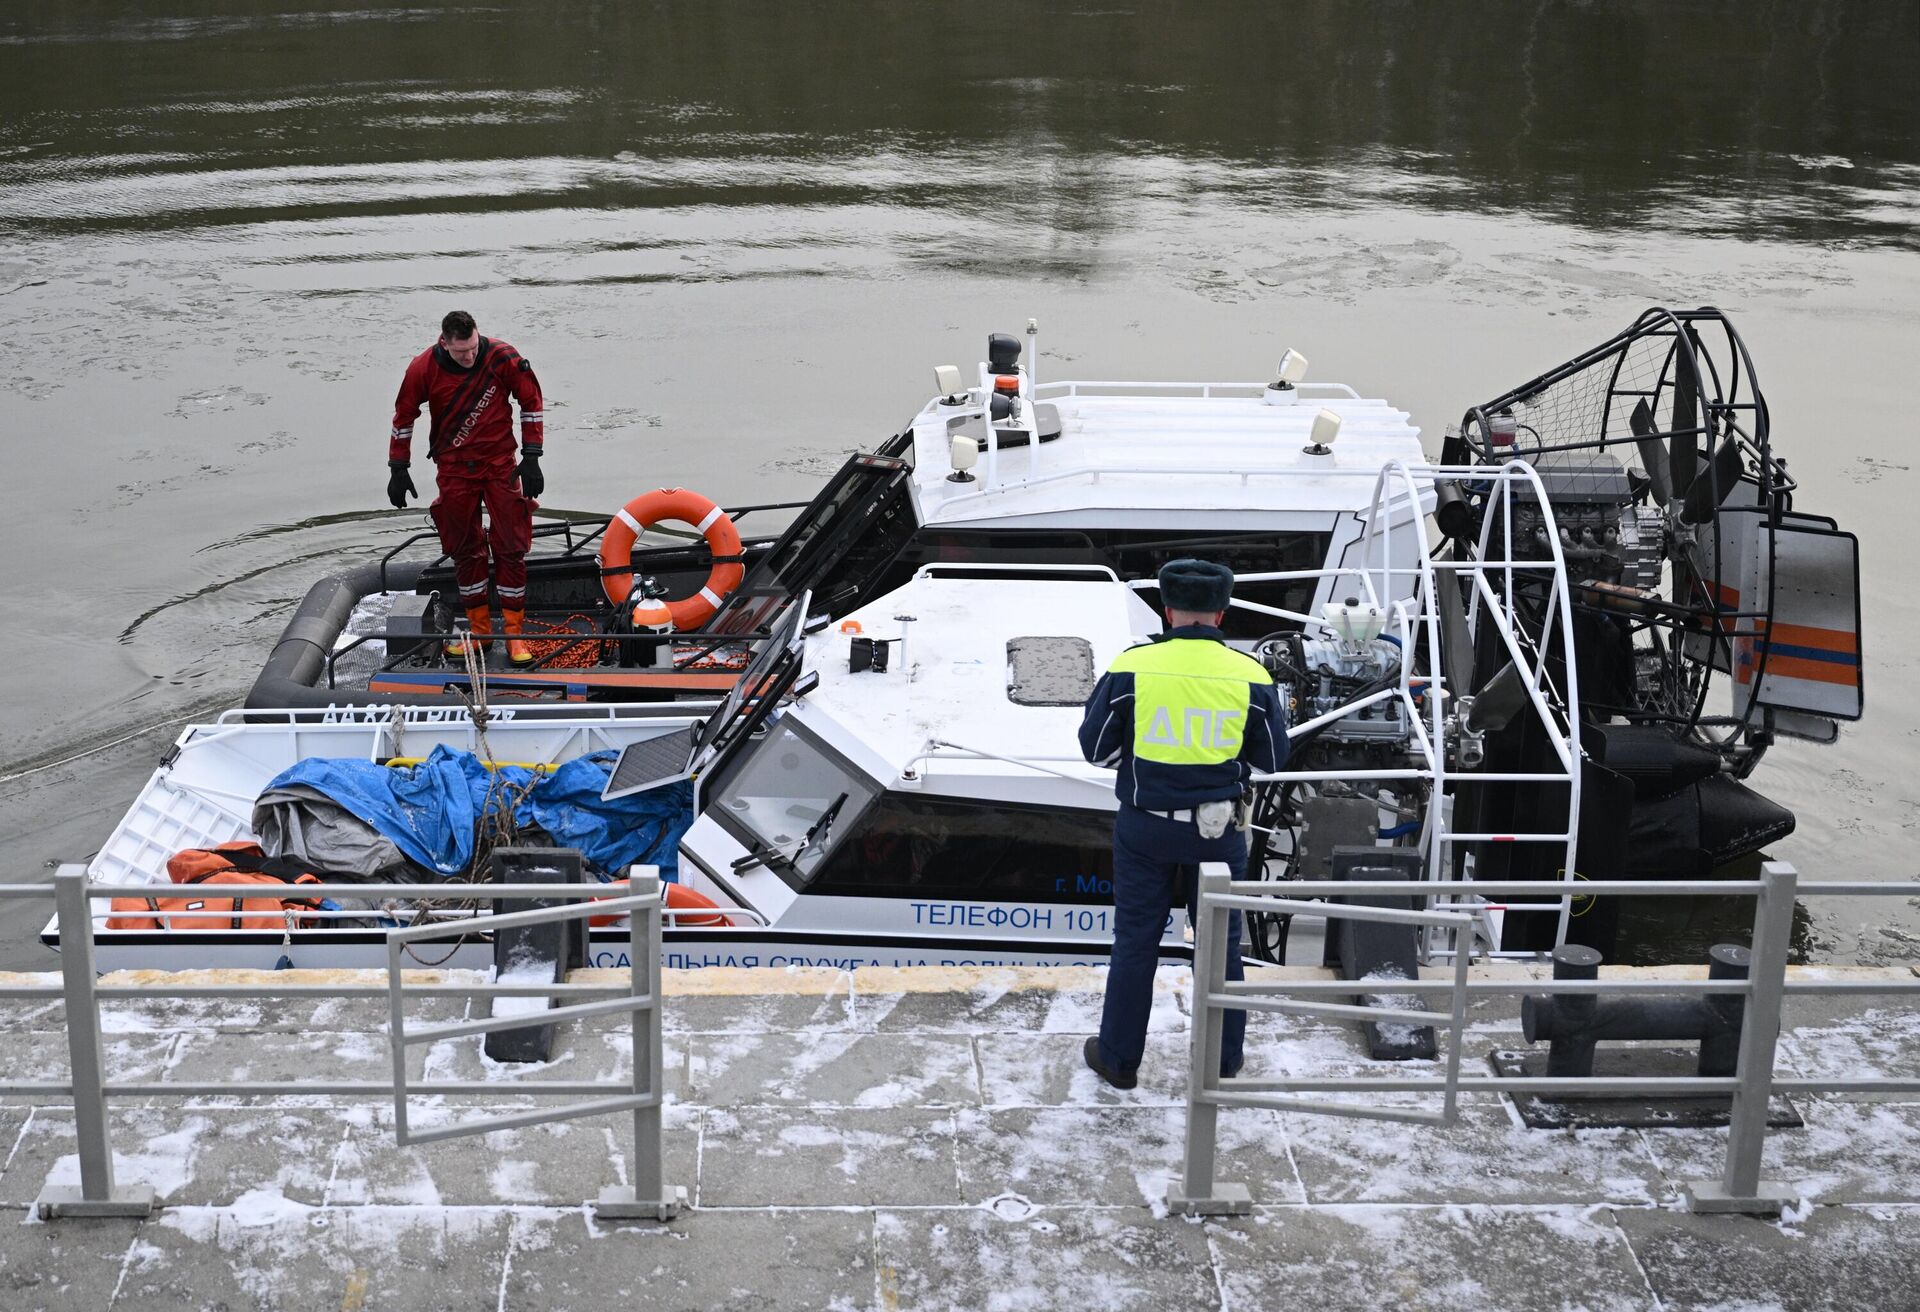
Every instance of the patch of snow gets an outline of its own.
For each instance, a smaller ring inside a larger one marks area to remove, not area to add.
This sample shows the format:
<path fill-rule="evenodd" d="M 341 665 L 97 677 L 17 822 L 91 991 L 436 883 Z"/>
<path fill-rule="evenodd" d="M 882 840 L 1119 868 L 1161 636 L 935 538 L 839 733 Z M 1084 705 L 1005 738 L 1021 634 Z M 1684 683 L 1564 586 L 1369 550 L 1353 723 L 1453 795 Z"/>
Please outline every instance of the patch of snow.
<path fill-rule="evenodd" d="M 388 1042 L 384 1036 L 361 1031 L 337 1033 L 335 1044 L 330 1053 L 337 1059 L 347 1063 L 374 1061 L 388 1056 L 390 1051 Z"/>
<path fill-rule="evenodd" d="M 490 1176 L 490 1184 L 494 1198 L 504 1202 L 538 1202 L 543 1196 L 536 1181 L 537 1163 L 522 1160 L 502 1159 L 495 1164 Z M 494 1136 L 489 1134 L 488 1139 L 492 1140 Z"/>
<path fill-rule="evenodd" d="M 204 1117 L 190 1116 L 169 1133 L 148 1135 L 138 1138 L 123 1133 L 118 1138 L 126 1147 L 113 1153 L 116 1179 L 152 1186 L 157 1200 L 164 1201 L 182 1189 L 191 1179 L 197 1141 L 210 1130 L 209 1122 Z M 48 1175 L 48 1185 L 77 1186 L 81 1183 L 78 1152 L 57 1157 Z"/>
<path fill-rule="evenodd" d="M 1875 1008 L 1827 1025 L 1804 1025 L 1782 1035 L 1779 1046 L 1783 1064 L 1802 1075 L 1815 1078 L 1845 1079 L 1905 1076 L 1911 1072 L 1920 1049 L 1920 1011 Z"/>
<path fill-rule="evenodd" d="M 555 984 L 553 962 L 534 959 L 517 958 L 511 961 L 507 970 L 499 973 L 493 982 L 502 985 L 530 986 Z M 552 1009 L 554 999 L 549 996 L 496 996 L 491 999 L 492 1007 L 491 1014 L 495 1018 L 537 1014 Z"/>
<path fill-rule="evenodd" d="M 804 1148 L 814 1148 L 838 1146 L 842 1141 L 842 1134 L 830 1128 L 822 1125 L 793 1125 L 782 1128 L 777 1138 L 784 1144 Z"/>
<path fill-rule="evenodd" d="M 1020 1221 L 1028 1219 L 1038 1209 L 1028 1198 L 1016 1193 L 1006 1193 L 986 1201 L 982 1206 L 1001 1219 L 1007 1221 Z"/>
<path fill-rule="evenodd" d="M 166 1250 L 135 1235 L 123 1259 L 120 1277 L 116 1284 L 113 1298 L 117 1299 L 128 1274 L 144 1274 L 167 1264 L 172 1255 Z M 36 1209 L 29 1209 L 30 1216 Z"/>
<path fill-rule="evenodd" d="M 1763 1151 L 1764 1177 L 1792 1181 L 1810 1199 L 1823 1198 L 1831 1202 L 1913 1197 L 1920 1193 L 1920 1108 L 1910 1104 L 1833 1102 L 1811 1099 L 1797 1101 L 1806 1123 L 1802 1129 L 1769 1131 Z M 1727 1130 L 1653 1130 L 1644 1136 L 1659 1165 L 1670 1178 L 1714 1178 L 1723 1170 Z"/>
<path fill-rule="evenodd" d="M 257 1228 L 273 1226 L 292 1220 L 308 1218 L 315 1209 L 307 1205 L 288 1199 L 278 1190 L 257 1189 L 247 1191 L 234 1200 L 229 1212 L 235 1224 L 243 1228 Z"/>
<path fill-rule="evenodd" d="M 383 1203 L 412 1207 L 439 1207 L 443 1201 L 441 1193 L 425 1162 L 414 1154 L 408 1154 L 407 1166 L 411 1174 L 407 1180 L 384 1180 L 379 1188 Z M 359 1185 L 362 1191 L 359 1201 L 372 1198 L 364 1180 L 347 1182 Z M 381 1151 L 391 1151 L 384 1144 Z M 400 1150 L 391 1150 L 397 1155 Z"/>
<path fill-rule="evenodd" d="M 1316 1199 L 1349 1204 L 1427 1202 L 1449 1199 L 1479 1200 L 1491 1205 L 1523 1199 L 1551 1200 L 1555 1195 L 1650 1205 L 1658 1201 L 1662 1174 L 1633 1131 L 1613 1130 L 1545 1134 L 1514 1128 L 1498 1110 L 1482 1107 L 1452 1129 L 1367 1120 L 1301 1116 L 1289 1117 L 1290 1145 Z"/>
<path fill-rule="evenodd" d="M 1424 1010 L 1421 995 L 1406 993 L 1364 993 L 1360 993 L 1360 1005 L 1391 1010 Z M 1417 1032 L 1421 1027 L 1409 1022 L 1393 1021 L 1374 1022 L 1382 1043 L 1405 1046 L 1413 1044 Z M 1379 967 L 1363 976 L 1357 984 L 1404 981 L 1409 977 L 1396 967 Z"/>
<path fill-rule="evenodd" d="M 1172 1175 L 1171 1170 L 1162 1169 L 1147 1171 L 1136 1171 L 1134 1177 L 1142 1196 L 1154 1219 L 1165 1220 L 1170 1214 L 1167 1197 Z"/>
<path fill-rule="evenodd" d="M 209 1242 L 217 1236 L 224 1209 L 207 1206 L 169 1207 L 161 1211 L 154 1222 L 195 1242 Z"/>

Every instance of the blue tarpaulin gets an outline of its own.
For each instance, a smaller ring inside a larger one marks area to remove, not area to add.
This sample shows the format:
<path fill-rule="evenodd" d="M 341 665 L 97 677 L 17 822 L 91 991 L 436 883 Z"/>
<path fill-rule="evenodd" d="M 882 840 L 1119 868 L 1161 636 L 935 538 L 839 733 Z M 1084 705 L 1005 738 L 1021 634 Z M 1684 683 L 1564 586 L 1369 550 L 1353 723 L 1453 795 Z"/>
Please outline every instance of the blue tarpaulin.
<path fill-rule="evenodd" d="M 410 860 L 445 875 L 459 874 L 472 863 L 478 821 L 493 807 L 515 798 L 514 817 L 517 827 L 539 826 L 559 845 L 579 849 L 591 865 L 621 877 L 633 863 L 657 864 L 667 879 L 677 875 L 677 843 L 692 821 L 692 784 L 684 781 L 605 802 L 600 797 L 618 753 L 610 750 L 575 759 L 544 776 L 514 765 L 490 770 L 471 753 L 455 751 L 442 744 L 418 766 L 393 768 L 363 759 L 309 758 L 277 776 L 265 791 L 298 784 L 318 791 L 392 841 Z"/>

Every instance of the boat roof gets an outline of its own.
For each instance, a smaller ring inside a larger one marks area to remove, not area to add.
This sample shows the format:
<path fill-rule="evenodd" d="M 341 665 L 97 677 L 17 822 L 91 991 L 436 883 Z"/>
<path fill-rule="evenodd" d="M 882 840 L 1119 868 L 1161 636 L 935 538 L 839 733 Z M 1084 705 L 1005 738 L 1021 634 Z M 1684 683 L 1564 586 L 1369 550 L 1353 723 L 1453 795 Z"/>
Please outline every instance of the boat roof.
<path fill-rule="evenodd" d="M 1057 439 L 981 454 L 971 483 L 950 481 L 949 441 L 955 411 L 934 400 L 914 419 L 914 488 L 923 524 L 952 526 L 1082 525 L 1159 527 L 1191 525 L 1198 514 L 1211 526 L 1292 530 L 1330 527 L 1334 515 L 1368 510 L 1381 468 L 1394 460 L 1416 468 L 1428 460 L 1408 413 L 1379 398 L 1365 398 L 1343 383 L 1303 384 L 1293 404 L 1267 404 L 1268 387 L 1255 383 L 1148 383 L 1056 382 L 1031 388 L 1031 405 L 1057 407 L 1062 431 Z M 1312 422 L 1323 407 L 1344 421 L 1330 457 L 1307 454 Z"/>
<path fill-rule="evenodd" d="M 1136 593 L 1103 570 L 1062 571 L 1056 580 L 1022 569 L 1011 579 L 977 567 L 929 566 L 905 585 L 807 638 L 806 662 L 821 683 L 787 711 L 887 787 L 918 786 L 930 792 L 1037 800 L 1066 788 L 1080 806 L 1103 804 L 1078 782 L 992 758 L 922 760 L 932 739 L 1009 757 L 1039 760 L 1050 770 L 1099 783 L 1111 798 L 1111 776 L 1080 761 L 1076 736 L 1089 683 L 1063 680 L 1053 689 L 1072 699 L 1065 705 L 1031 705 L 1015 699 L 1012 642 L 1033 638 L 1063 640 L 1039 645 L 1043 654 L 1070 651 L 1073 639 L 1086 643 L 1077 656 L 1096 677 L 1118 653 L 1160 631 L 1160 620 Z M 849 649 L 853 637 L 895 640 L 886 672 L 849 672 Z M 1031 684 L 1018 694 L 1029 698 L 1037 692 Z"/>

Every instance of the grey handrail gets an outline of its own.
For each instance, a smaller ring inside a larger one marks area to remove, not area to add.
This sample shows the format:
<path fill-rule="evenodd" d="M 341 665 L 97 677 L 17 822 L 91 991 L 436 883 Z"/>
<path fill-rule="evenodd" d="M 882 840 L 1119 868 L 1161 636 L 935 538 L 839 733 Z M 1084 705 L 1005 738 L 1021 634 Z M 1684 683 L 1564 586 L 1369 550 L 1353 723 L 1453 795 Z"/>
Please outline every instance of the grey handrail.
<path fill-rule="evenodd" d="M 616 912 L 628 914 L 628 975 L 625 989 L 553 983 L 408 985 L 400 966 L 401 955 L 414 941 L 472 933 L 471 920 L 436 921 L 387 931 L 388 983 L 384 988 L 344 985 L 183 985 L 168 989 L 101 986 L 95 977 L 93 907 L 95 899 L 150 894 L 154 886 L 93 883 L 81 864 L 61 866 L 50 884 L 0 887 L 0 896 L 53 898 L 62 947 L 60 986 L 8 986 L 0 998 L 60 997 L 64 1002 L 70 1063 L 68 1082 L 0 1081 L 0 1093 L 66 1094 L 73 1103 L 81 1181 L 77 1187 L 47 1184 L 35 1204 L 42 1219 L 150 1215 L 155 1200 L 150 1185 L 115 1183 L 108 1106 L 109 1097 L 299 1094 L 388 1095 L 394 1099 L 397 1141 L 405 1144 L 616 1111 L 633 1113 L 634 1182 L 605 1190 L 594 1207 L 602 1217 L 669 1220 L 682 1208 L 685 1190 L 668 1186 L 663 1179 L 661 968 L 663 885 L 654 866 L 633 867 L 627 895 L 608 898 L 606 884 L 461 885 L 460 897 L 483 900 L 548 898 L 561 904 L 485 918 L 488 928 L 512 928 Z M 99 1003 L 105 998 L 357 997 L 387 995 L 395 1073 L 390 1081 L 319 1081 L 125 1082 L 106 1079 Z M 626 1087 L 586 1081 L 407 1081 L 405 1049 L 420 1043 L 619 1012 L 632 1015 L 634 1060 Z M 586 1102 L 424 1130 L 410 1128 L 406 1109 L 409 1096 L 484 1093 L 591 1098 Z M 568 998 L 567 1004 L 498 1018 L 407 1028 L 405 1000 L 416 996 Z M 302 886 L 303 893 L 419 895 L 418 885 L 319 884 Z"/>
<path fill-rule="evenodd" d="M 1454 913 L 1421 912 L 1303 902 L 1302 896 L 1388 896 L 1421 900 L 1539 895 L 1542 886 L 1521 881 L 1231 881 L 1222 866 L 1203 866 L 1196 910 L 1196 975 L 1182 1183 L 1168 1194 L 1172 1209 L 1192 1214 L 1243 1212 L 1251 1205 L 1247 1189 L 1214 1179 L 1216 1113 L 1221 1106 L 1282 1107 L 1290 1110 L 1446 1124 L 1459 1090 L 1502 1093 L 1665 1094 L 1717 1093 L 1731 1095 L 1730 1131 L 1720 1178 L 1685 1184 L 1686 1201 L 1693 1211 L 1774 1214 L 1804 1197 L 1802 1188 L 1760 1178 L 1769 1102 L 1776 1092 L 1920 1092 L 1920 1078 L 1777 1078 L 1773 1070 L 1786 994 L 1920 995 L 1920 979 L 1876 981 L 1787 980 L 1792 913 L 1796 896 L 1914 896 L 1920 883 L 1801 882 L 1790 864 L 1770 861 L 1757 881 L 1596 881 L 1579 885 L 1581 895 L 1682 896 L 1753 896 L 1752 964 L 1745 980 L 1468 980 L 1465 947 L 1453 953 L 1453 979 L 1392 981 L 1391 992 L 1421 996 L 1448 993 L 1452 1010 L 1344 1008 L 1293 1000 L 1285 995 L 1354 995 L 1361 986 L 1346 980 L 1225 982 L 1227 915 L 1234 910 L 1261 910 L 1418 924 L 1437 913 L 1460 918 L 1474 903 L 1452 903 Z M 1440 1024 L 1462 1016 L 1470 995 L 1639 995 L 1648 993 L 1734 996 L 1745 1001 L 1736 1073 L 1726 1077 L 1459 1077 L 1460 1029 L 1454 1025 L 1443 1078 L 1222 1078 L 1218 1073 L 1221 1014 L 1228 1008 L 1339 1015 Z M 1348 1102 L 1312 1102 L 1288 1095 L 1310 1092 L 1357 1094 L 1395 1091 L 1443 1094 L 1442 1113 Z"/>

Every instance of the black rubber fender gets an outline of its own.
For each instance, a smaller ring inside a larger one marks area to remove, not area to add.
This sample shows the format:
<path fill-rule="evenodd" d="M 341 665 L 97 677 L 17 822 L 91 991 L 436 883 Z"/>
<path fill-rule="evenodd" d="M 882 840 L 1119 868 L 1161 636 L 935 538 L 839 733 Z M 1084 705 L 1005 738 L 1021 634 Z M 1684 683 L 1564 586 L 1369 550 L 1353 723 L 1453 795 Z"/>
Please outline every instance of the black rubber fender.
<path fill-rule="evenodd" d="M 356 705 L 407 705 L 444 699 L 429 696 L 388 694 L 324 686 L 327 657 L 359 602 L 382 589 L 383 572 L 376 560 L 321 579 L 311 587 L 284 628 L 245 701 L 246 709 L 281 709 Z M 399 562 L 386 565 L 383 578 L 388 591 L 413 591 L 428 562 Z"/>

